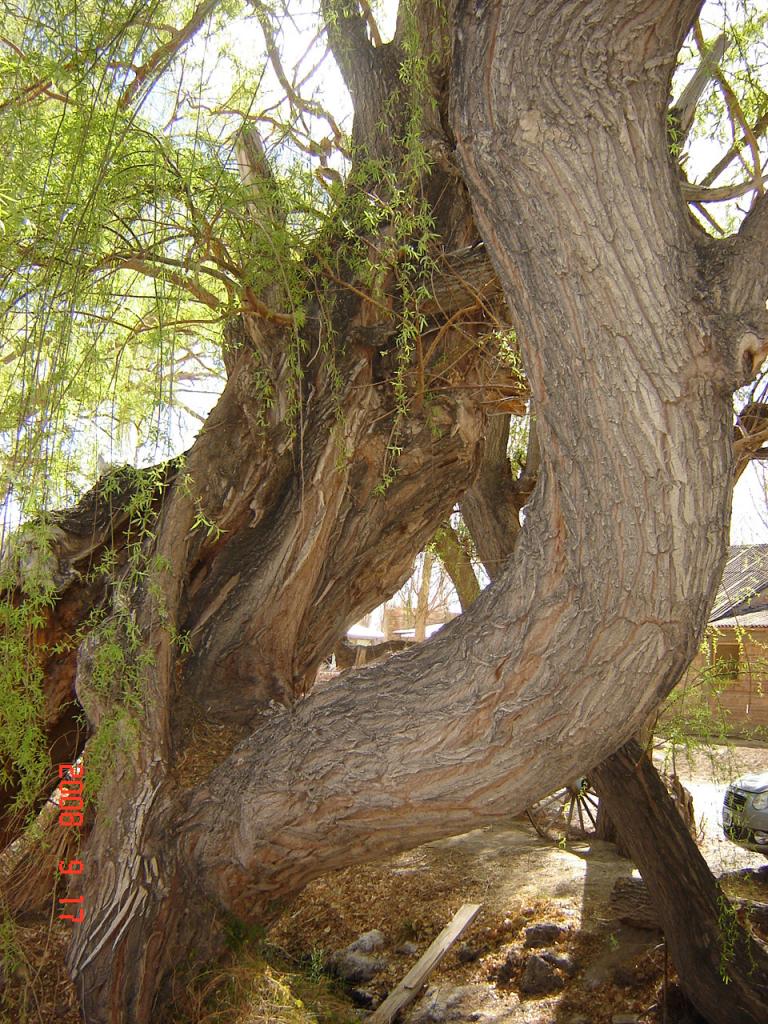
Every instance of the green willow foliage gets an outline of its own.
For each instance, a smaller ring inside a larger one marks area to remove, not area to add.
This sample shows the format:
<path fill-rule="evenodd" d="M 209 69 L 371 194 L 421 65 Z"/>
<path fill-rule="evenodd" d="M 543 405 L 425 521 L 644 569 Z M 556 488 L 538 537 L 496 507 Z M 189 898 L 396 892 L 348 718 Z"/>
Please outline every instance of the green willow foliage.
<path fill-rule="evenodd" d="M 367 189 L 354 194 L 343 189 L 344 157 L 327 155 L 350 144 L 318 101 L 277 95 L 257 23 L 261 17 L 274 25 L 279 48 L 282 5 L 241 0 L 21 0 L 0 2 L 0 143 L 5 158 L 0 201 L 0 499 L 12 521 L 68 500 L 96 477 L 96 452 L 122 461 L 131 446 L 146 458 L 170 453 L 203 405 L 187 394 L 195 388 L 217 391 L 223 376 L 220 346 L 224 322 L 269 284 L 279 283 L 279 305 L 300 327 L 304 300 L 300 261 L 331 221 L 347 230 L 346 259 L 371 259 L 358 237 L 387 218 L 394 224 L 389 237 L 402 256 L 401 238 L 409 238 L 412 256 L 396 263 L 403 293 L 402 364 L 394 386 L 405 412 L 403 369 L 420 326 L 415 306 L 432 239 L 428 214 L 417 207 L 418 180 L 428 167 L 420 138 L 419 96 L 428 92 L 409 3 L 403 4 L 404 54 L 401 78 L 414 94 L 404 147 L 410 156 L 398 181 L 389 181 L 390 168 L 360 169 L 362 180 L 378 182 L 376 201 Z M 744 0 L 723 0 L 705 5 L 700 34 L 709 43 L 723 30 L 732 40 L 722 68 L 741 112 L 750 124 L 766 114 L 766 11 Z M 242 184 L 234 155 L 237 132 L 253 123 L 271 147 L 276 194 L 266 195 L 267 184 Z M 720 82 L 713 80 L 703 96 L 692 135 L 729 146 L 740 130 Z M 681 55 L 684 65 L 697 63 L 699 46 L 694 34 Z M 233 42 L 233 32 L 253 39 L 251 60 Z M 311 3 L 296 3 L 296 18 L 317 19 Z M 744 160 L 736 160 L 729 170 L 731 178 L 744 174 Z M 282 221 L 266 215 L 277 206 L 288 213 Z M 252 215 L 254 204 L 266 212 L 262 223 Z M 292 359 L 299 374 L 299 334 Z M 307 73 L 307 95 L 318 79 Z M 375 286 L 376 267 L 367 274 Z"/>
<path fill-rule="evenodd" d="M 129 426 L 135 429 L 134 446 L 173 434 L 170 411 L 179 407 L 178 386 L 221 376 L 220 344 L 222 322 L 241 305 L 245 288 L 259 289 L 274 266 L 275 239 L 259 237 L 245 211 L 253 196 L 241 185 L 233 156 L 233 137 L 219 138 L 220 124 L 180 105 L 170 88 L 199 93 L 203 69 L 179 70 L 181 57 L 152 66 L 159 50 L 174 40 L 169 25 L 185 26 L 195 13 L 191 2 L 33 2 L 3 5 L 0 29 L 0 145 L 5 158 L 0 197 L 0 501 L 12 495 L 17 515 L 66 500 L 94 478 L 96 451 L 119 451 Z M 222 24 L 241 13 L 241 3 L 211 4 Z"/>
<path fill-rule="evenodd" d="M 350 152 L 348 99 L 326 54 L 316 0 L 0 0 L 0 341 L 0 554 L 0 589 L 10 593 L 19 582 L 5 535 L 19 521 L 33 522 L 39 563 L 45 565 L 46 518 L 52 509 L 70 503 L 97 478 L 99 453 L 109 461 L 153 462 L 180 450 L 225 378 L 221 350 L 224 326 L 256 296 L 268 296 L 272 309 L 292 319 L 284 339 L 295 390 L 286 403 L 289 417 L 298 411 L 303 357 L 302 327 L 308 300 L 328 301 L 321 284 L 308 278 L 311 265 L 329 282 L 353 268 L 359 283 L 375 295 L 392 272 L 402 299 L 398 361 L 392 384 L 397 413 L 382 487 L 396 470 L 398 427 L 408 410 L 407 368 L 422 323 L 417 305 L 428 287 L 436 239 L 420 187 L 430 163 L 421 136 L 423 103 L 429 102 L 428 67 L 422 54 L 412 0 L 401 2 L 402 84 L 408 103 L 400 147 L 403 164 L 395 169 Z M 41 670 L 32 639 L 55 595 L 43 576 L 35 582 L 31 575 L 20 598 L 0 605 L 0 772 L 19 771 L 25 795 L 38 791 L 44 765 Z M 757 123 L 766 113 L 765 4 L 724 0 L 706 5 L 699 34 L 683 52 L 683 63 L 698 64 L 698 50 L 725 28 L 732 42 L 721 67 L 737 104 L 716 80 L 704 94 L 693 139 L 711 136 L 724 149 L 734 141 L 743 155 L 738 114 Z M 238 142 L 254 128 L 268 149 L 271 175 L 242 180 L 237 158 Z M 333 384 L 335 339 L 329 329 L 320 340 Z M 745 161 L 738 158 L 715 184 L 744 177 Z M 255 383 L 270 401 L 269 373 L 256 368 Z M 105 653 L 117 656 L 117 640 L 102 637 Z M 374 12 L 396 7 L 395 0 L 371 4 Z M 322 99 L 335 89 L 332 113 Z M 375 262 L 369 239 L 379 235 Z M 758 140 L 765 161 L 765 133 Z"/>

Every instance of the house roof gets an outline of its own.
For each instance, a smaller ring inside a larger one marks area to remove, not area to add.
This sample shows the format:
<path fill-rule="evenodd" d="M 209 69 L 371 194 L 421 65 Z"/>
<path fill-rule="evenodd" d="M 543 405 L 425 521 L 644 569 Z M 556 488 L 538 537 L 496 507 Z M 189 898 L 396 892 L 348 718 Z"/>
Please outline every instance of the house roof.
<path fill-rule="evenodd" d="M 737 545 L 730 548 L 720 587 L 710 614 L 710 622 L 718 623 L 727 617 L 739 616 L 740 621 L 745 614 L 768 609 L 768 543 L 759 545 Z"/>
<path fill-rule="evenodd" d="M 749 629 L 757 627 L 768 627 L 768 609 L 763 609 L 758 611 L 748 612 L 734 616 L 727 616 L 718 620 L 711 624 L 719 628 L 728 628 Z"/>
<path fill-rule="evenodd" d="M 385 640 L 385 634 L 379 630 L 366 626 L 361 623 L 357 623 L 347 630 L 346 635 L 349 640 Z"/>

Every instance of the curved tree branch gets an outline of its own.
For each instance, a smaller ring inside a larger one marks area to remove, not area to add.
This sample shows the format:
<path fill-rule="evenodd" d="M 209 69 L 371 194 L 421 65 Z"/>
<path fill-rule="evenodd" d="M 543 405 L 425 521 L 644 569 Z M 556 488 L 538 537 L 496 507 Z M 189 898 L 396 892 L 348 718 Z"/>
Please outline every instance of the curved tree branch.
<path fill-rule="evenodd" d="M 702 186 L 709 186 L 722 174 L 738 155 L 749 140 L 746 132 L 724 155 L 701 180 L 698 184 Z M 768 128 L 768 110 L 762 113 L 750 128 L 752 135 L 756 138 L 760 137 Z"/>
<path fill-rule="evenodd" d="M 709 202 L 720 202 L 732 200 L 748 194 L 753 191 L 762 189 L 767 177 L 759 177 L 745 181 L 718 187 L 706 187 L 695 184 L 683 183 L 682 188 L 683 195 L 688 202 L 704 203 Z"/>

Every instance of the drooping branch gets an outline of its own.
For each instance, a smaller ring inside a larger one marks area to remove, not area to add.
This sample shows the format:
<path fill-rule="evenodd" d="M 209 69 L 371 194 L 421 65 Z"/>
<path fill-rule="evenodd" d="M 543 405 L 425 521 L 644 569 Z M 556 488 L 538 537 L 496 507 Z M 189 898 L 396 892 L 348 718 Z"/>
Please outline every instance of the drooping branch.
<path fill-rule="evenodd" d="M 23 605 L 30 575 L 38 588 L 43 578 L 53 597 L 51 607 L 45 609 L 40 623 L 29 634 L 30 649 L 38 660 L 44 679 L 43 729 L 51 762 L 74 760 L 86 736 L 76 703 L 75 680 L 79 642 L 95 610 L 108 606 L 112 580 L 125 572 L 128 545 L 136 542 L 132 508 L 140 491 L 145 515 L 161 505 L 164 490 L 177 475 L 177 464 L 173 462 L 140 472 L 126 467 L 107 474 L 72 508 L 51 516 L 45 525 L 45 543 L 41 546 L 35 522 L 13 534 L 4 553 L 4 578 L 16 581 L 15 588 L 0 595 L 13 606 Z M 0 788 L 0 849 L 17 836 L 24 817 L 10 813 L 18 788 L 18 779 Z M 39 792 L 41 802 L 50 791 Z"/>
<path fill-rule="evenodd" d="M 162 73 L 205 24 L 219 5 L 222 0 L 202 0 L 186 24 L 173 32 L 170 39 L 151 54 L 141 66 L 135 69 L 135 77 L 124 91 L 119 102 L 120 108 L 128 108 L 138 93 L 155 77 Z"/>

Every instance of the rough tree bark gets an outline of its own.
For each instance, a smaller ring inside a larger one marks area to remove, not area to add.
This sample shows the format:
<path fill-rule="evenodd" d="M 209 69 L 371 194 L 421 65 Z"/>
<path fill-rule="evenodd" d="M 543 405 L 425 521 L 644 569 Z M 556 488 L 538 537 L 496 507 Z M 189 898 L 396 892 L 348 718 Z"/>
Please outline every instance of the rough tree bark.
<path fill-rule="evenodd" d="M 185 478 L 167 487 L 150 551 L 170 567 L 153 586 L 135 594 L 132 611 L 153 656 L 138 744 L 120 756 L 83 855 L 87 920 L 73 935 L 69 961 L 89 1024 L 142 1024 L 160 1019 L 174 968 L 206 958 L 219 948 L 224 913 L 267 924 L 284 900 L 321 872 L 506 817 L 626 741 L 676 680 L 694 652 L 721 571 L 730 503 L 731 390 L 751 373 L 766 346 L 766 269 L 756 262 L 768 232 L 768 206 L 763 198 L 733 243 L 714 244 L 690 223 L 666 146 L 665 111 L 675 55 L 699 4 L 672 0 L 593 0 L 588 15 L 574 2 L 457 2 L 451 52 L 432 3 L 420 5 L 420 28 L 436 98 L 425 125 L 436 164 L 425 186 L 447 249 L 473 242 L 464 186 L 450 155 L 455 142 L 475 212 L 520 338 L 536 414 L 542 468 L 513 560 L 463 617 L 414 650 L 304 695 L 316 666 L 346 624 L 382 599 L 469 484 L 480 460 L 484 425 L 481 385 L 489 384 L 481 346 L 444 327 L 453 310 L 471 308 L 474 321 L 497 285 L 462 283 L 464 307 L 439 298 L 428 314 L 430 365 L 416 359 L 410 384 L 417 416 L 406 426 L 398 476 L 384 496 L 375 490 L 395 411 L 383 380 L 394 366 L 379 354 L 395 331 L 379 306 L 342 287 L 335 309 L 344 414 L 339 428 L 322 316 L 309 311 L 298 437 L 292 440 L 283 420 L 289 392 L 282 320 L 251 315 L 223 397 L 187 458 Z M 388 147 L 398 132 L 377 132 L 382 115 L 396 112 L 398 37 L 378 54 L 364 35 L 354 3 L 336 8 L 336 50 L 357 106 L 356 140 Z M 205 715 L 237 725 L 231 753 L 190 780 L 178 767 L 195 740 L 182 712 L 189 702 Z M 255 365 L 270 375 L 279 398 L 264 425 L 250 383 Z M 181 660 L 169 637 L 168 623 L 192 636 L 193 654 Z M 200 508 L 224 531 L 215 541 L 191 529 Z M 424 374 L 441 383 L 442 402 L 424 410 Z M 80 690 L 88 690 L 87 659 L 81 659 Z M 450 265 L 476 266 L 472 250 Z M 445 128 L 450 95 L 453 130 Z"/>
<path fill-rule="evenodd" d="M 716 1024 L 759 1024 L 764 1021 L 768 999 L 768 951 L 740 925 L 735 911 L 718 885 L 679 814 L 652 764 L 639 744 L 630 741 L 589 774 L 651 892 L 655 908 L 663 928 L 666 941 L 686 995 L 707 1020 Z"/>

